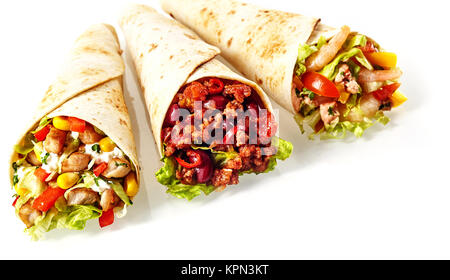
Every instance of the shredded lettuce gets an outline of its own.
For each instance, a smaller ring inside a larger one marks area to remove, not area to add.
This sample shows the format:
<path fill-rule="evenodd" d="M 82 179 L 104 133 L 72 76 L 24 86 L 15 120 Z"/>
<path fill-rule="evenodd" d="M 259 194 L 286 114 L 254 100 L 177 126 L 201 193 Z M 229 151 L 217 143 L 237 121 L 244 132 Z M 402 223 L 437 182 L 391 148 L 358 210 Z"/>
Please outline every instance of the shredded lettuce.
<path fill-rule="evenodd" d="M 300 77 L 302 74 L 306 72 L 306 66 L 304 65 L 306 61 L 306 59 L 314 53 L 318 51 L 318 48 L 315 46 L 310 46 L 306 44 L 302 44 L 304 45 L 300 45 L 298 52 L 296 75 Z"/>
<path fill-rule="evenodd" d="M 277 160 L 285 160 L 291 156 L 293 150 L 293 146 L 291 142 L 289 142 L 277 137 L 274 137 L 271 144 L 277 147 L 277 153 L 275 156 L 271 157 L 267 168 L 263 173 L 267 173 L 274 170 L 277 164 Z"/>
<path fill-rule="evenodd" d="M 115 181 L 108 181 L 107 183 L 109 184 L 119 198 L 127 205 L 132 205 L 132 202 L 128 196 L 125 192 L 122 186 L 119 182 Z"/>
<path fill-rule="evenodd" d="M 366 58 L 360 48 L 353 48 L 350 50 L 342 53 L 335 58 L 331 63 L 324 67 L 320 73 L 321 74 L 326 77 L 330 80 L 334 80 L 334 79 L 338 73 L 337 68 L 340 62 L 349 60 L 350 58 L 355 57 L 358 61 L 362 65 L 368 69 L 373 71 L 373 68 L 369 61 Z"/>
<path fill-rule="evenodd" d="M 27 156 L 34 148 L 33 139 L 34 141 L 34 136 L 30 133 L 28 133 L 25 137 L 23 143 L 23 145 L 15 145 L 14 148 L 15 152 L 24 156 Z"/>
<path fill-rule="evenodd" d="M 374 121 L 367 118 L 363 118 L 365 119 L 361 122 L 356 123 L 354 122 L 346 121 L 337 123 L 334 127 L 331 127 L 321 134 L 321 140 L 334 139 L 345 139 L 347 132 L 351 132 L 358 138 L 362 137 L 366 129 L 367 129 L 374 125 Z M 388 124 L 390 120 L 381 110 L 375 115 L 374 120 L 384 125 Z"/>
<path fill-rule="evenodd" d="M 344 49 L 349 50 L 353 48 L 361 46 L 365 46 L 367 43 L 367 37 L 363 35 L 359 34 L 358 34 L 348 39 L 344 46 Z"/>

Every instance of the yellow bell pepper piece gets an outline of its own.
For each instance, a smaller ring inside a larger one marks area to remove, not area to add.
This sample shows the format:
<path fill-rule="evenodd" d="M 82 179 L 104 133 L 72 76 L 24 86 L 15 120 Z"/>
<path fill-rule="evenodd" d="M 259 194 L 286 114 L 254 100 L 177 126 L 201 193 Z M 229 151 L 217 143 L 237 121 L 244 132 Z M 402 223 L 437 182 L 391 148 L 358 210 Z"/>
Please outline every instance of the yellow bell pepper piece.
<path fill-rule="evenodd" d="M 112 152 L 116 146 L 116 144 L 108 137 L 102 138 L 99 142 L 100 149 L 104 152 Z"/>
<path fill-rule="evenodd" d="M 59 175 L 57 179 L 57 184 L 60 188 L 64 189 L 68 189 L 72 187 L 79 181 L 80 177 L 77 173 L 64 173 L 60 175 Z"/>
<path fill-rule="evenodd" d="M 125 179 L 125 182 L 124 182 L 126 194 L 130 197 L 135 197 L 139 190 L 138 182 L 137 184 L 136 174 L 134 172 L 130 172 Z"/>
<path fill-rule="evenodd" d="M 58 129 L 61 130 L 66 131 L 70 131 L 70 124 L 67 118 L 68 117 L 63 117 L 59 116 L 54 118 L 53 119 L 53 126 Z"/>
<path fill-rule="evenodd" d="M 397 91 L 392 95 L 391 99 L 393 107 L 398 107 L 404 103 L 408 100 L 408 98 L 398 91 Z"/>
<path fill-rule="evenodd" d="M 373 53 L 369 53 L 365 54 L 365 55 L 369 61 L 373 64 L 386 68 L 395 68 L 397 64 L 397 57 L 395 53 L 383 52 L 377 52 Z"/>

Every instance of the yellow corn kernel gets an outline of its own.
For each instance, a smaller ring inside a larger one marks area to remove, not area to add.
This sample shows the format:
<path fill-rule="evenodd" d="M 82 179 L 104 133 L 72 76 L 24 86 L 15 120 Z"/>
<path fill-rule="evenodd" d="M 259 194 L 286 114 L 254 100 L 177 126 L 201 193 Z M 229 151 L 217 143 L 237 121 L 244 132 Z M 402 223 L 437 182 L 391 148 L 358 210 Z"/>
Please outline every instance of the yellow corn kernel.
<path fill-rule="evenodd" d="M 76 173 L 64 173 L 60 175 L 59 175 L 57 179 L 57 184 L 60 188 L 64 189 L 68 189 L 75 185 L 78 181 L 80 178 L 80 176 Z"/>
<path fill-rule="evenodd" d="M 105 137 L 99 141 L 100 149 L 104 152 L 112 152 L 116 146 L 114 142 L 108 137 Z"/>
<path fill-rule="evenodd" d="M 407 101 L 408 99 L 408 98 L 398 91 L 397 91 L 392 95 L 391 99 L 393 107 L 397 107 L 401 105 Z"/>
<path fill-rule="evenodd" d="M 20 188 L 16 186 L 15 185 L 15 190 L 17 194 L 17 195 L 22 196 L 24 196 L 29 192 L 28 189 L 24 188 Z"/>
<path fill-rule="evenodd" d="M 67 117 L 58 116 L 53 118 L 53 126 L 58 129 L 61 130 L 66 131 L 70 131 L 70 124 L 67 118 Z"/>
<path fill-rule="evenodd" d="M 139 190 L 138 182 L 137 184 L 136 174 L 134 172 L 130 172 L 125 179 L 125 182 L 124 182 L 126 194 L 130 197 L 135 197 Z"/>

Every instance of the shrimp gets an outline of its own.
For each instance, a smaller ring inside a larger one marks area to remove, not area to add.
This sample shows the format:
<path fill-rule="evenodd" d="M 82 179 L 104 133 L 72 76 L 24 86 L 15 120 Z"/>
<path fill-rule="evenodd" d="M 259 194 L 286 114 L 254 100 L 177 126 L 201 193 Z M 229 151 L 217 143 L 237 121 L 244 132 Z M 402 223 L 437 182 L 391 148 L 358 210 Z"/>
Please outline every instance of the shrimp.
<path fill-rule="evenodd" d="M 403 73 L 400 69 L 384 70 L 379 70 L 371 71 L 366 69 L 362 69 L 359 74 L 358 80 L 360 83 L 373 82 L 380 82 L 390 80 L 395 80 L 401 77 Z"/>
<path fill-rule="evenodd" d="M 340 32 L 333 37 L 328 44 L 324 45 L 319 51 L 311 55 L 306 61 L 306 66 L 308 71 L 319 71 L 333 60 L 346 41 L 350 33 L 350 28 L 347 26 L 343 26 Z"/>

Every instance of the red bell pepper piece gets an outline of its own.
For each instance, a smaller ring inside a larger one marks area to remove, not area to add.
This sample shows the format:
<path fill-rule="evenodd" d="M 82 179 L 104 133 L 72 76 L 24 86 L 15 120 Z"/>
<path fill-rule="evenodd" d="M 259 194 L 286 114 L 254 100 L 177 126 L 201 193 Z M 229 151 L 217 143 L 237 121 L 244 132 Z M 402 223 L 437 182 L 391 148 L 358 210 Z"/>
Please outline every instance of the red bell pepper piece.
<path fill-rule="evenodd" d="M 376 99 L 380 101 L 384 101 L 392 97 L 393 93 L 402 85 L 399 83 L 395 83 L 393 84 L 387 85 L 371 93 Z"/>
<path fill-rule="evenodd" d="M 35 170 L 34 174 L 41 182 L 45 182 L 45 180 L 51 175 L 44 170 L 45 169 L 39 168 Z"/>
<path fill-rule="evenodd" d="M 16 196 L 16 197 L 12 205 L 14 208 L 17 202 L 20 197 L 21 196 Z"/>
<path fill-rule="evenodd" d="M 51 209 L 54 205 L 57 199 L 61 197 L 65 192 L 66 190 L 60 188 L 56 188 L 48 187 L 42 194 L 33 201 L 32 207 L 43 212 L 46 212 Z"/>
<path fill-rule="evenodd" d="M 102 163 L 96 166 L 93 170 L 94 174 L 98 177 L 107 169 L 108 165 L 107 163 L 103 162 Z"/>
<path fill-rule="evenodd" d="M 68 117 L 69 124 L 70 128 L 71 131 L 81 133 L 85 132 L 86 126 L 86 122 L 83 120 L 73 117 Z"/>
<path fill-rule="evenodd" d="M 35 138 L 40 142 L 45 140 L 46 138 L 46 137 L 50 131 L 50 125 L 47 125 L 38 131 L 34 133 Z"/>
<path fill-rule="evenodd" d="M 102 214 L 99 219 L 99 224 L 101 228 L 108 226 L 114 223 L 114 211 L 115 210 L 111 209 L 107 211 L 103 211 Z"/>

